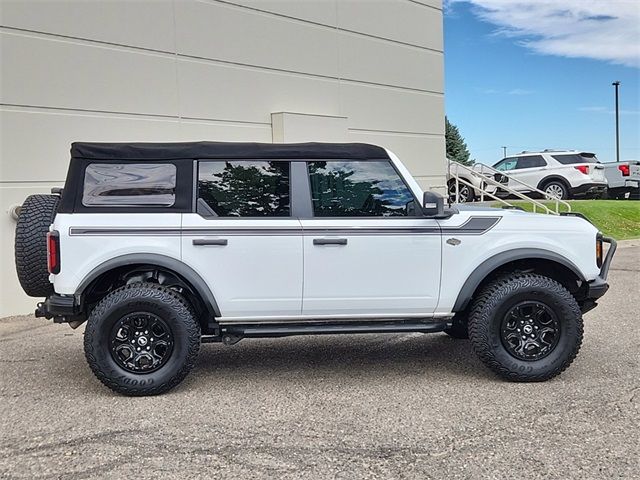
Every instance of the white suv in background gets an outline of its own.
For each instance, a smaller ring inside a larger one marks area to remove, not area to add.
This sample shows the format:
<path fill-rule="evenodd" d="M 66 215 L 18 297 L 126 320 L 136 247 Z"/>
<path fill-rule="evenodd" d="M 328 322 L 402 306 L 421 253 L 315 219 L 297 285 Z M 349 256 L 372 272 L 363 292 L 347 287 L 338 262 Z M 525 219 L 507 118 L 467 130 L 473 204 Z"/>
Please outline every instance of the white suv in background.
<path fill-rule="evenodd" d="M 505 172 L 511 178 L 518 180 L 520 182 L 510 181 L 508 185 L 511 189 L 524 193 L 531 192 L 521 182 L 543 191 L 549 196 L 564 199 L 573 198 L 579 196 L 588 196 L 599 197 L 607 190 L 604 165 L 599 164 L 595 154 L 573 150 L 554 150 L 548 149 L 540 152 L 522 152 L 514 156 L 507 157 L 492 166 L 496 169 Z"/>

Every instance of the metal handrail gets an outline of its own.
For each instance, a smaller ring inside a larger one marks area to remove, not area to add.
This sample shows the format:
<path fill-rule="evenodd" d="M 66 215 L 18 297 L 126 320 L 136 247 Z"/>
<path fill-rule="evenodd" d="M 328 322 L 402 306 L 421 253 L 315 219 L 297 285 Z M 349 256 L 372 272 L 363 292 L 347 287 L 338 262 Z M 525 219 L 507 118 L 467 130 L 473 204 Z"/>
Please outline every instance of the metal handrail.
<path fill-rule="evenodd" d="M 534 213 L 537 213 L 537 208 L 541 209 L 545 213 L 550 214 L 559 215 L 560 211 L 560 205 L 563 205 L 567 212 L 571 212 L 571 205 L 566 201 L 550 196 L 543 191 L 531 186 L 500 171 L 481 163 L 477 163 L 470 167 L 454 161 L 448 160 L 449 165 L 449 175 L 456 180 L 456 187 L 455 198 L 459 201 L 459 184 L 460 182 L 475 190 L 479 190 L 481 201 L 484 201 L 485 195 L 508 206 L 513 207 L 513 205 L 491 193 L 486 190 L 485 185 L 492 185 L 496 187 L 496 193 L 500 189 L 532 204 Z M 527 190 L 540 194 L 546 199 L 555 203 L 555 210 L 550 209 L 549 207 L 538 201 L 497 181 L 493 177 L 494 174 L 504 175 L 508 179 L 526 187 Z M 480 179 L 480 189 L 471 183 L 459 177 L 459 170 L 461 169 L 469 173 L 473 176 Z M 456 173 L 451 172 L 451 164 L 456 164 Z M 484 171 L 492 173 L 489 175 Z"/>
<path fill-rule="evenodd" d="M 473 167 L 480 166 L 480 173 L 484 174 L 485 169 L 493 174 L 500 174 L 508 177 L 509 183 L 512 181 L 525 187 L 528 191 L 537 193 L 541 195 L 549 201 L 555 202 L 555 209 L 556 213 L 560 213 L 560 205 L 564 206 L 567 212 L 571 212 L 571 205 L 565 201 L 549 195 L 545 192 L 522 181 L 510 176 L 503 171 L 498 170 L 490 166 L 476 162 Z M 511 192 L 513 189 L 508 188 L 504 189 Z"/>

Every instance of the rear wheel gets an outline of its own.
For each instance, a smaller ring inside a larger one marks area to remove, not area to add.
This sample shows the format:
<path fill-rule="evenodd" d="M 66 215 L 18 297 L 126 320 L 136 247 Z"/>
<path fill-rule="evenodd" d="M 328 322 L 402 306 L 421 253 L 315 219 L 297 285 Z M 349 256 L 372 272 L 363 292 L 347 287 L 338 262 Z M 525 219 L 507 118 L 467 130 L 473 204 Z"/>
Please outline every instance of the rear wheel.
<path fill-rule="evenodd" d="M 560 181 L 551 181 L 544 186 L 543 190 L 547 196 L 563 200 L 569 198 L 569 193 L 568 189 L 564 183 Z"/>
<path fill-rule="evenodd" d="M 86 358 L 93 372 L 101 382 L 116 392 L 128 395 L 153 395 L 166 392 L 180 383 L 194 366 L 200 346 L 200 327 L 189 304 L 181 295 L 166 287 L 147 283 L 138 283 L 125 286 L 110 293 L 94 308 L 88 319 L 84 341 Z"/>
<path fill-rule="evenodd" d="M 570 365 L 578 353 L 583 338 L 583 322 L 579 306 L 571 293 L 555 280 L 539 275 L 522 273 L 503 277 L 492 282 L 485 287 L 472 305 L 469 321 L 469 334 L 474 350 L 485 364 L 500 376 L 512 381 L 526 382 L 547 380 L 559 374 Z"/>
<path fill-rule="evenodd" d="M 58 208 L 59 200 L 58 195 L 30 195 L 22 204 L 18 218 L 15 233 L 15 260 L 17 276 L 22 287 L 26 294 L 33 297 L 46 297 L 53 294 L 53 286 L 49 281 L 49 274 L 47 264 L 47 245 L 46 236 L 50 226 L 53 222 Z"/>

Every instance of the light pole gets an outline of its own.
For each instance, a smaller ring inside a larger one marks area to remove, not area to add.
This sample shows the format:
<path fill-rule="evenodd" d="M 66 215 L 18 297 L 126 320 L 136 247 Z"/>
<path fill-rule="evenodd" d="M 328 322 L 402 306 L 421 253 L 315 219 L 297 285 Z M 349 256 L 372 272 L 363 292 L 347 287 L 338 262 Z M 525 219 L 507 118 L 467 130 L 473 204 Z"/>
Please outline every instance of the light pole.
<path fill-rule="evenodd" d="M 503 157 L 506 157 L 507 155 L 507 147 L 505 146 L 500 147 L 503 149 Z"/>
<path fill-rule="evenodd" d="M 619 87 L 621 83 L 620 81 L 615 81 L 611 84 L 615 87 L 615 111 L 616 133 L 616 162 L 620 161 L 619 135 Z"/>

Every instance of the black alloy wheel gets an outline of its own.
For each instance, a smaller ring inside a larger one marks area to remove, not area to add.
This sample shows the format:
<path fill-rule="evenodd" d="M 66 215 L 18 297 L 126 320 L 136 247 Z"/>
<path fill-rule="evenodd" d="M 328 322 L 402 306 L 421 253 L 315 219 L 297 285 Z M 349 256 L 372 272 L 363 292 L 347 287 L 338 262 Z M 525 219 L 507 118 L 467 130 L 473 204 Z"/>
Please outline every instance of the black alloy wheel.
<path fill-rule="evenodd" d="M 132 373 L 150 373 L 162 367 L 170 357 L 173 349 L 174 340 L 172 331 L 165 321 L 156 315 L 146 312 L 137 312 L 123 316 L 112 328 L 110 344 L 111 354 L 116 363 L 125 370 Z"/>
<path fill-rule="evenodd" d="M 557 345 L 560 337 L 560 323 L 555 313 L 546 304 L 536 301 L 524 301 L 511 308 L 503 318 L 501 328 L 501 339 L 504 346 L 511 355 L 521 360 L 532 361 L 542 359 L 551 353 Z"/>

